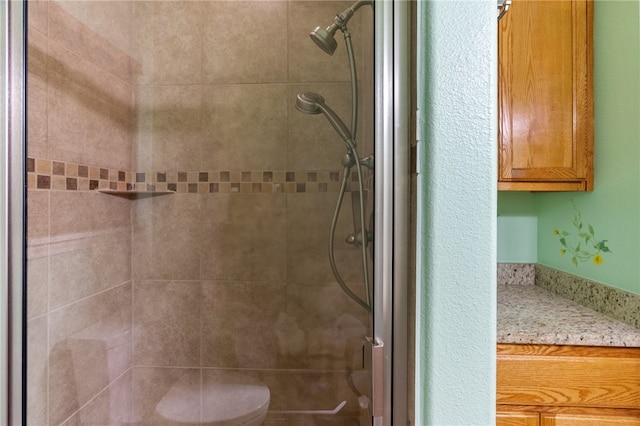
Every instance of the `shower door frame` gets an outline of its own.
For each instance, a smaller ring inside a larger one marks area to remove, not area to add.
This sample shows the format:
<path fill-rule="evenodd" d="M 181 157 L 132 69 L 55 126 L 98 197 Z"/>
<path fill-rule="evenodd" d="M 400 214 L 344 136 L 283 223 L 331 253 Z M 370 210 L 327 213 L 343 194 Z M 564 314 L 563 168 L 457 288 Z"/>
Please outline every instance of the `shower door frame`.
<path fill-rule="evenodd" d="M 24 260 L 26 231 L 25 210 L 26 201 L 25 186 L 26 90 L 25 86 L 26 64 L 25 54 L 26 38 L 26 3 L 21 0 L 9 0 L 0 4 L 0 42 L 4 51 L 1 60 L 1 79 L 2 105 L 0 109 L 2 148 L 0 156 L 0 230 L 0 322 L 2 326 L 0 348 L 0 360 L 2 371 L 0 379 L 0 421 L 8 425 L 23 425 L 25 408 L 24 401 L 24 325 L 23 318 L 25 298 L 23 285 L 25 270 Z"/>
<path fill-rule="evenodd" d="M 374 281 L 374 341 L 382 352 L 382 363 L 374 372 L 374 393 L 380 397 L 373 400 L 374 411 L 383 414 L 373 417 L 374 426 L 407 425 L 408 411 L 408 365 L 407 300 L 409 257 L 409 179 L 411 74 L 410 70 L 411 0 L 375 0 L 375 141 L 376 169 L 375 202 L 376 218 L 375 229 L 376 241 Z M 25 215 L 26 209 L 25 184 L 26 90 L 25 86 L 26 2 L 19 0 L 9 0 L 0 5 L 0 40 L 5 52 L 1 60 L 2 104 L 0 108 L 3 149 L 0 155 L 0 221 L 1 225 L 0 268 L 0 321 L 4 338 L 0 343 L 0 361 L 3 370 L 0 379 L 0 421 L 8 425 L 23 425 L 26 406 L 24 395 L 24 291 Z"/>
<path fill-rule="evenodd" d="M 375 185 L 375 207 L 374 304 L 374 350 L 381 352 L 379 359 L 374 355 L 372 376 L 373 388 L 373 426 L 404 425 L 408 424 L 408 284 L 409 276 L 410 162 L 411 56 L 411 0 L 375 0 L 375 88 L 375 154 L 376 162 Z"/>

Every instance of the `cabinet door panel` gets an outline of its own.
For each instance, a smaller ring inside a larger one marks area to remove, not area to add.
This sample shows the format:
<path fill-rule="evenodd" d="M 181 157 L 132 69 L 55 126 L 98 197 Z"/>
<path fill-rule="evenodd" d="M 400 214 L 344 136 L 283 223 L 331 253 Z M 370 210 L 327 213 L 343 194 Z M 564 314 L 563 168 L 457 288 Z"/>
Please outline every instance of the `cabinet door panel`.
<path fill-rule="evenodd" d="M 497 412 L 496 419 L 496 426 L 539 426 L 539 414 L 536 412 Z"/>
<path fill-rule="evenodd" d="M 529 1 L 531 0 L 514 1 L 509 11 L 500 22 L 499 39 L 499 183 L 499 189 L 528 189 L 522 182 L 532 182 L 531 190 L 544 190 L 543 184 L 565 184 L 564 190 L 591 189 L 592 181 L 593 109 L 591 39 L 591 6 L 587 0 Z"/>
<path fill-rule="evenodd" d="M 541 414 L 541 426 L 640 426 L 640 420 L 637 416 L 617 415 L 605 415 L 583 414 Z"/>
<path fill-rule="evenodd" d="M 601 407 L 635 409 L 640 407 L 640 359 L 637 352 L 620 352 L 621 356 L 613 356 L 614 351 L 598 348 L 583 347 L 574 357 L 569 353 L 533 355 L 497 354 L 497 402 L 501 404 L 540 405 L 549 405 L 561 407 Z"/>

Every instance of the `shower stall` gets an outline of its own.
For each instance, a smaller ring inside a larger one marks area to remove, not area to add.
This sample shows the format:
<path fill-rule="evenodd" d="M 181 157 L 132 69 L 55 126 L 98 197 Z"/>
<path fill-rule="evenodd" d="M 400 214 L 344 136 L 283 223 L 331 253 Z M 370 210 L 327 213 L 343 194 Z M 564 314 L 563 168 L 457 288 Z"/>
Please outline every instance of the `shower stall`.
<path fill-rule="evenodd" d="M 3 74 L 8 102 L 2 112 L 7 119 L 8 150 L 3 155 L 8 172 L 1 182 L 10 194 L 1 212 L 8 234 L 2 259 L 8 291 L 0 300 L 12 340 L 2 349 L 3 364 L 8 366 L 8 394 L 2 394 L 2 418 L 11 424 L 44 425 L 100 424 L 109 425 L 386 425 L 407 423 L 407 345 L 409 89 L 409 2 L 400 1 L 216 1 L 80 1 L 38 0 L 3 4 L 3 36 L 10 47 Z"/>

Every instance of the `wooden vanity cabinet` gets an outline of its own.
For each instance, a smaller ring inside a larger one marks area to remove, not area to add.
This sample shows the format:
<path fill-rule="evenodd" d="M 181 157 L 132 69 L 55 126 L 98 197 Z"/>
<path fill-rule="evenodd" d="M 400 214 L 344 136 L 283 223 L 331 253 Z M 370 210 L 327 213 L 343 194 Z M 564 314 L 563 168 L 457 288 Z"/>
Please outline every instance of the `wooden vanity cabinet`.
<path fill-rule="evenodd" d="M 501 407 L 502 411 L 497 412 L 496 426 L 636 426 L 640 425 L 640 411 L 614 410 L 618 412 L 609 412 L 609 414 L 602 414 L 600 409 L 586 410 L 588 412 L 574 412 L 556 413 L 544 412 L 550 408 L 544 407 L 528 407 L 532 410 L 542 410 L 538 412 L 534 411 L 529 412 L 509 411 L 509 408 Z"/>
<path fill-rule="evenodd" d="M 614 414 L 610 415 L 588 414 L 572 414 L 566 413 L 553 415 L 545 414 L 541 414 L 541 426 L 635 426 L 640 425 L 640 414 Z"/>
<path fill-rule="evenodd" d="M 498 190 L 559 191 L 589 191 L 593 188 L 593 0 L 565 0 L 549 1 L 513 0 L 510 9 L 499 22 L 498 49 L 499 65 L 498 69 L 499 153 Z"/>
<path fill-rule="evenodd" d="M 496 426 L 539 426 L 539 420 L 540 416 L 538 412 L 534 411 L 529 412 L 525 411 L 508 411 L 508 409 L 504 411 L 497 411 L 496 416 Z"/>
<path fill-rule="evenodd" d="M 618 348 L 606 347 L 498 344 L 497 353 L 497 426 L 640 426 L 640 348 Z"/>

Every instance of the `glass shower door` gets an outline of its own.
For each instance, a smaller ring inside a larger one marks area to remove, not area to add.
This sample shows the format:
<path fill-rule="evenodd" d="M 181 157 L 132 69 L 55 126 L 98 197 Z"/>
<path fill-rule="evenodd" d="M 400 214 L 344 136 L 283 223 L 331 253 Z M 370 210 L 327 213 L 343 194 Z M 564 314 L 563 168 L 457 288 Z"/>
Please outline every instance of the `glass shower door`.
<path fill-rule="evenodd" d="M 28 5 L 27 240 L 27 343 L 26 424 L 203 424 L 255 416 L 268 424 L 371 424 L 371 388 L 366 339 L 373 336 L 374 274 L 372 243 L 374 199 L 374 139 L 374 8 L 365 1 L 348 21 L 359 90 L 357 120 L 352 119 L 352 75 L 347 47 L 341 41 L 333 56 L 326 55 L 309 39 L 309 33 L 355 5 L 350 1 L 29 1 Z M 295 106 L 300 93 L 320 93 L 332 113 L 304 114 Z M 337 270 L 355 298 L 341 288 L 332 270 Z M 355 151 L 344 138 L 342 126 L 352 135 Z M 345 163 L 357 159 L 344 183 Z M 344 185 L 344 198 L 338 216 L 335 209 Z M 333 229 L 333 269 L 328 254 Z"/>

